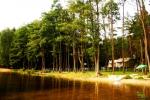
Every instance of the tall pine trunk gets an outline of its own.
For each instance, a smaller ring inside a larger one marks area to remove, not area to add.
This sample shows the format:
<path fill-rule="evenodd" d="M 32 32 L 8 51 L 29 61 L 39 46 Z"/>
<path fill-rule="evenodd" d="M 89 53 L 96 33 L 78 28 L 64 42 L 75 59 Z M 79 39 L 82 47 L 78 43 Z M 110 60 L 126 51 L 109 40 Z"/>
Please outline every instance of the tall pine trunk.
<path fill-rule="evenodd" d="M 105 65 L 106 67 L 108 64 L 108 53 L 107 55 L 108 51 L 107 40 L 107 34 L 105 26 L 105 19 L 103 15 L 102 17 L 103 23 L 104 27 L 103 25 L 104 36 L 105 42 L 104 40 L 105 45 L 104 43 L 105 48 L 104 46 L 105 50 L 105 52 L 104 50 L 106 58 Z"/>
<path fill-rule="evenodd" d="M 84 70 L 84 54 L 83 47 L 83 43 L 81 43 L 81 53 L 80 58 L 81 56 L 80 62 L 81 66 L 80 64 L 81 68 L 82 73 Z"/>
<path fill-rule="evenodd" d="M 149 69 L 149 73 L 150 71 L 150 61 L 148 52 L 148 48 L 147 37 L 147 32 L 148 34 L 147 30 L 147 26 L 145 22 L 145 21 L 147 17 L 147 15 L 145 13 L 146 10 L 145 9 L 144 1 L 142 0 L 141 1 L 140 3 L 140 0 L 137 0 L 138 4 L 137 7 L 139 4 L 140 12 L 140 17 L 139 18 L 142 24 L 143 31 L 144 35 L 144 43 L 145 47 L 144 45 L 145 56 L 146 64 L 147 62 Z"/>
<path fill-rule="evenodd" d="M 96 46 L 95 50 L 96 48 L 95 57 L 95 66 L 96 76 L 99 76 L 99 31 L 100 33 L 99 26 L 99 0 L 96 0 L 96 13 L 97 17 L 96 21 L 97 21 L 96 33 L 96 37 L 95 37 L 97 41 L 96 40 L 96 45 L 95 48 Z"/>
<path fill-rule="evenodd" d="M 59 47 L 59 72 L 63 71 L 62 70 L 62 55 L 61 46 L 61 42 L 60 40 Z"/>
<path fill-rule="evenodd" d="M 141 59 L 141 63 L 143 64 L 144 63 L 143 56 L 143 51 L 142 40 L 140 38 L 140 47 Z"/>
<path fill-rule="evenodd" d="M 112 9 L 111 10 L 111 14 L 110 18 L 111 26 L 111 39 L 112 51 L 112 69 L 113 75 L 115 70 L 114 65 L 114 43 L 113 34 L 114 36 L 113 31 L 113 16 Z M 112 4 L 111 3 L 111 8 L 112 8 Z M 112 3 L 113 3 L 114 2 L 112 2 Z M 111 1 L 112 1 L 112 0 L 111 0 Z"/>
<path fill-rule="evenodd" d="M 45 55 L 44 48 L 41 48 L 41 52 L 42 64 L 42 69 L 44 72 L 45 68 Z"/>
<path fill-rule="evenodd" d="M 74 32 L 73 39 L 73 71 L 76 72 L 76 55 L 75 42 L 75 34 Z"/>
<path fill-rule="evenodd" d="M 55 45 L 53 43 L 53 71 L 55 71 L 55 66 L 56 68 L 55 64 L 55 60 L 56 59 L 55 55 L 56 57 L 55 52 Z"/>
<path fill-rule="evenodd" d="M 68 49 L 68 71 L 70 71 L 70 57 L 69 46 Z"/>
<path fill-rule="evenodd" d="M 123 64 L 122 68 L 123 66 L 123 73 L 125 73 L 125 68 L 124 55 L 124 8 L 125 0 L 123 0 L 123 5 L 122 9 L 123 7 L 123 12 L 122 25 L 122 57 L 123 61 L 122 59 Z"/>
<path fill-rule="evenodd" d="M 67 68 L 69 72 L 70 70 L 70 56 L 69 47 L 68 45 L 67 52 Z"/>

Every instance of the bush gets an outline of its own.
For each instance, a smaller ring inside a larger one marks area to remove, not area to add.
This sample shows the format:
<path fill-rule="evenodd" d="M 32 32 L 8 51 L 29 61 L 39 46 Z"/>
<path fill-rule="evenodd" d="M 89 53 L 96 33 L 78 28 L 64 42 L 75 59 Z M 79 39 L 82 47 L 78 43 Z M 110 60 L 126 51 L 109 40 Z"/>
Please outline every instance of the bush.
<path fill-rule="evenodd" d="M 123 78 L 126 79 L 131 79 L 133 78 L 129 75 L 127 75 Z"/>
<path fill-rule="evenodd" d="M 144 78 L 140 76 L 136 79 L 144 79 Z"/>
<path fill-rule="evenodd" d="M 32 69 L 30 70 L 26 70 L 26 73 L 30 75 L 35 73 L 36 71 Z"/>
<path fill-rule="evenodd" d="M 45 72 L 43 73 L 50 73 L 52 71 L 47 69 L 43 71 Z"/>

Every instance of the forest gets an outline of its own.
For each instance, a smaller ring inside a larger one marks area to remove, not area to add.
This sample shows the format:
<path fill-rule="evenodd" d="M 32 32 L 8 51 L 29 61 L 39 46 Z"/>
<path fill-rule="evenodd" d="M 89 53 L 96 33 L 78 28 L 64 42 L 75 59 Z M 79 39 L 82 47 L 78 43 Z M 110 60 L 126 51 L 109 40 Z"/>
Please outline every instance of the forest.
<path fill-rule="evenodd" d="M 112 71 L 115 71 L 114 60 L 120 58 L 126 58 L 130 58 L 131 62 L 129 66 L 133 68 L 137 65 L 142 64 L 146 64 L 149 66 L 148 69 L 150 72 L 150 63 L 149 59 L 150 53 L 150 15 L 146 9 L 144 0 L 133 0 L 133 4 L 134 2 L 137 10 L 135 16 L 126 16 L 124 11 L 127 0 L 117 0 L 117 3 L 113 0 L 108 1 L 106 0 L 68 0 L 68 7 L 64 8 L 58 0 L 54 0 L 51 9 L 47 12 L 41 13 L 41 19 L 34 21 L 26 25 L 21 26 L 17 28 L 10 29 L 10 28 L 5 29 L 0 32 L 0 65 L 7 68 L 22 69 L 34 69 L 43 70 L 47 69 L 55 71 L 77 71 L 94 70 L 98 74 L 101 69 L 107 67 L 109 60 L 112 60 Z M 120 27 L 115 26 L 118 22 L 122 22 L 121 23 Z M 125 64 L 123 63 L 122 71 L 125 71 Z M 119 12 L 121 8 L 122 12 Z M 116 34 L 120 34 L 119 36 Z"/>

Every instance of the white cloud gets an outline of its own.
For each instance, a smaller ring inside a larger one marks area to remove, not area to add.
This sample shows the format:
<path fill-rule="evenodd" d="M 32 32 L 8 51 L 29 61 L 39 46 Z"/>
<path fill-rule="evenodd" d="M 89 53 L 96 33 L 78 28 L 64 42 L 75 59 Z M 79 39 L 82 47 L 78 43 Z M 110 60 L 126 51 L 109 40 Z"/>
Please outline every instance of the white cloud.
<path fill-rule="evenodd" d="M 36 19 L 39 19 L 41 17 L 41 13 L 46 11 L 50 10 L 51 5 L 52 1 L 53 0 L 0 0 L 0 30 L 1 30 L 8 27 L 12 28 L 13 27 L 18 27 L 24 24 L 26 24 Z"/>
<path fill-rule="evenodd" d="M 9 27 L 11 28 L 16 27 L 16 28 L 20 26 L 28 23 L 34 21 L 32 20 L 39 19 L 41 17 L 41 13 L 46 11 L 50 10 L 51 5 L 53 0 L 0 0 L 0 30 L 4 29 L 5 28 Z M 136 10 L 136 8 L 135 3 L 134 3 L 130 1 L 131 2 L 126 3 L 125 8 L 125 13 L 126 11 L 125 15 L 127 15 L 127 12 L 128 14 L 133 16 Z M 70 0 L 60 0 L 60 1 L 63 6 L 67 6 L 66 2 Z M 150 11 L 150 6 L 148 4 L 148 0 L 146 1 L 146 5 L 147 11 Z"/>

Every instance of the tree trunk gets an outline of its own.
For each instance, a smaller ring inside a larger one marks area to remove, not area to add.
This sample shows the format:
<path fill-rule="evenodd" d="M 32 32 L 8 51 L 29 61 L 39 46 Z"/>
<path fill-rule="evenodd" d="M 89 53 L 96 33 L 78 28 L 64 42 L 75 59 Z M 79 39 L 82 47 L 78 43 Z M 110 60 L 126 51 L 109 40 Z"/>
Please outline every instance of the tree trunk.
<path fill-rule="evenodd" d="M 73 43 L 73 71 L 76 72 L 76 52 L 75 47 L 75 43 Z"/>
<path fill-rule="evenodd" d="M 68 54 L 67 59 L 68 59 L 67 62 L 68 71 L 70 71 L 70 57 L 69 53 L 70 55 L 69 48 L 68 46 L 67 53 L 68 53 L 67 56 Z"/>
<path fill-rule="evenodd" d="M 96 76 L 99 76 L 99 2 L 100 1 L 96 0 L 96 13 L 97 17 L 96 21 L 97 21 L 96 33 L 96 37 L 95 37 L 97 41 L 96 40 L 96 45 L 95 48 L 96 46 L 95 50 L 96 48 L 95 56 L 95 66 Z"/>
<path fill-rule="evenodd" d="M 61 72 L 62 68 L 62 56 L 61 45 L 61 41 L 59 44 L 60 49 L 59 47 L 59 72 Z"/>
<path fill-rule="evenodd" d="M 84 57 L 83 48 L 83 44 L 81 44 L 81 70 L 83 73 L 84 69 Z"/>
<path fill-rule="evenodd" d="M 59 68 L 58 61 L 58 54 L 56 54 L 56 59 L 55 57 L 56 61 L 56 65 L 55 63 L 56 67 L 56 71 L 58 71 L 58 66 Z"/>
<path fill-rule="evenodd" d="M 98 42 L 96 43 L 94 42 L 92 46 L 93 46 L 94 49 L 95 47 L 95 54 L 93 55 L 94 61 L 94 66 L 91 67 L 95 67 L 95 70 L 96 76 L 99 76 L 99 9 L 99 5 L 98 7 L 99 1 L 98 0 L 94 1 L 96 2 L 96 8 L 97 12 L 96 10 L 97 17 L 96 21 L 97 19 L 97 26 L 95 29 L 94 22 L 94 16 L 93 12 L 94 12 L 92 7 L 93 5 L 92 6 L 92 1 L 90 0 L 90 4 L 91 8 L 90 10 L 91 14 L 90 15 L 91 27 L 91 31 L 94 35 L 94 37 L 93 38 L 97 40 L 98 40 Z M 95 31 L 96 29 L 96 33 Z"/>
<path fill-rule="evenodd" d="M 123 12 L 122 25 L 122 56 L 123 62 L 122 60 L 123 63 L 123 67 L 122 65 L 123 69 L 123 73 L 125 73 L 125 68 L 124 55 L 124 8 L 125 0 L 123 0 Z"/>
<path fill-rule="evenodd" d="M 132 51 L 132 47 L 131 36 L 129 34 L 129 47 L 130 57 L 134 56 L 133 55 Z"/>
<path fill-rule="evenodd" d="M 53 71 L 55 71 L 55 57 L 53 57 Z"/>
<path fill-rule="evenodd" d="M 144 63 L 143 56 L 143 51 L 142 40 L 140 38 L 140 46 L 141 58 L 141 63 L 143 64 Z"/>
<path fill-rule="evenodd" d="M 42 48 L 41 51 L 42 64 L 42 71 L 46 70 L 45 69 L 45 55 L 44 48 Z"/>
<path fill-rule="evenodd" d="M 107 40 L 107 34 L 105 26 L 105 20 L 104 16 L 102 18 L 104 27 L 103 25 L 103 27 L 105 40 L 104 42 L 105 44 L 104 43 L 105 49 L 104 53 L 105 52 L 106 59 L 105 64 L 106 67 L 108 64 L 108 54 L 106 53 L 108 53 Z"/>
<path fill-rule="evenodd" d="M 112 72 L 114 75 L 114 69 L 115 71 L 114 64 L 114 43 L 113 34 L 114 36 L 113 31 L 113 17 L 112 8 L 111 11 L 111 15 L 110 19 L 111 25 L 111 39 L 112 51 Z M 112 5 L 111 4 L 111 6 L 112 6 Z"/>
<path fill-rule="evenodd" d="M 140 19 L 141 21 L 144 34 L 144 43 L 145 47 L 144 45 L 145 54 L 146 64 L 147 62 L 149 69 L 149 73 L 150 71 L 150 62 L 149 58 L 148 49 L 147 37 L 147 33 L 145 20 L 147 17 L 144 12 L 145 11 L 145 7 L 144 2 L 145 1 L 141 0 L 141 2 L 138 0 L 137 0 L 139 5 L 140 11 Z M 137 4 L 137 6 L 138 6 L 138 5 Z"/>
<path fill-rule="evenodd" d="M 99 76 L 100 72 L 99 74 L 99 46 L 98 46 L 96 51 L 95 58 L 95 68 L 96 76 Z"/>
<path fill-rule="evenodd" d="M 65 54 L 66 53 L 65 57 L 65 61 L 62 61 L 64 63 L 65 62 L 65 66 L 64 64 L 65 68 L 65 71 L 68 71 L 68 47 L 67 44 L 65 50 L 66 50 Z"/>
<path fill-rule="evenodd" d="M 55 51 L 54 53 L 55 49 L 55 46 L 53 44 L 53 71 L 55 71 Z"/>
<path fill-rule="evenodd" d="M 80 69 L 83 73 L 84 69 L 84 64 L 83 55 L 83 51 L 80 49 L 82 49 L 82 45 L 79 49 L 78 47 L 78 57 L 80 64 Z"/>

